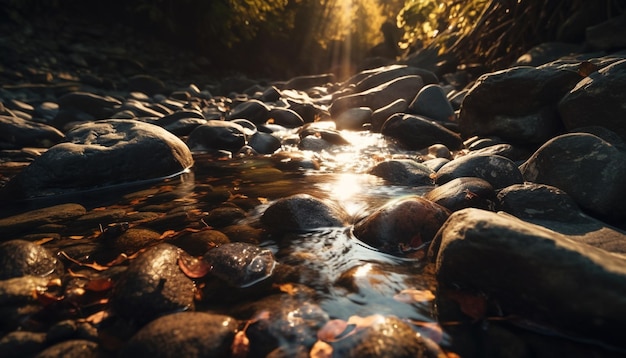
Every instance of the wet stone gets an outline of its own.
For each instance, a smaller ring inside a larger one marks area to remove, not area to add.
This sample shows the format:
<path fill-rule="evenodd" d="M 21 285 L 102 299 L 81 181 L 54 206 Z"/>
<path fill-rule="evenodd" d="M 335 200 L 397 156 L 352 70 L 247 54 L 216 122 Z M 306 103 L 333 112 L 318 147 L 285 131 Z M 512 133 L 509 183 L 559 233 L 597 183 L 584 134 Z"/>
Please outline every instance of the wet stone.
<path fill-rule="evenodd" d="M 30 356 L 33 356 L 42 350 L 45 346 L 46 337 L 45 333 L 22 331 L 14 331 L 3 336 L 0 340 L 0 352 L 2 352 L 2 356 L 6 358 L 18 358 Z"/>
<path fill-rule="evenodd" d="M 65 138 L 64 134 L 55 128 L 49 125 L 19 118 L 0 115 L 0 149 L 20 149 L 24 147 L 43 147 L 48 148 L 64 140 Z"/>
<path fill-rule="evenodd" d="M 230 242 L 229 237 L 220 231 L 208 229 L 186 235 L 170 242 L 179 247 L 188 253 L 193 256 L 202 256 L 209 250 L 217 246 L 228 243 Z"/>
<path fill-rule="evenodd" d="M 135 227 L 124 231 L 120 234 L 116 236 L 112 235 L 104 235 L 104 240 L 106 240 L 107 244 L 111 245 L 124 254 L 131 255 L 144 248 L 154 245 L 159 242 L 161 235 L 157 232 L 143 228 Z M 107 236 L 115 236 L 110 238 Z"/>
<path fill-rule="evenodd" d="M 524 180 L 520 171 L 516 165 L 509 159 L 501 156 L 495 155 L 475 154 L 477 155 L 467 155 L 456 159 L 441 167 L 437 172 L 435 182 L 438 186 L 444 184 L 454 179 L 462 177 L 476 177 L 487 181 L 497 190 L 513 184 L 521 184 Z"/>
<path fill-rule="evenodd" d="M 269 206 L 262 215 L 260 219 L 262 224 L 269 230 L 275 232 L 302 231 L 312 230 L 327 227 L 343 227 L 346 220 L 346 215 L 345 211 L 335 204 L 327 202 L 306 194 L 297 194 L 291 196 L 282 198 L 276 201 Z"/>
<path fill-rule="evenodd" d="M 159 357 L 225 357 L 230 356 L 230 349 L 239 323 L 233 318 L 225 315 L 198 312 L 183 312 L 166 315 L 150 322 L 134 335 L 118 354 L 120 358 L 133 358 L 142 356 Z"/>
<path fill-rule="evenodd" d="M 231 206 L 223 206 L 210 210 L 208 213 L 203 219 L 206 224 L 213 227 L 222 227 L 237 223 L 237 222 L 246 217 L 246 212 L 239 207 Z"/>
<path fill-rule="evenodd" d="M 384 123 L 381 130 L 382 134 L 391 138 L 407 149 L 418 150 L 426 148 L 434 144 L 443 144 L 451 150 L 457 150 L 461 148 L 463 144 L 461 138 L 458 134 L 435 122 L 427 118 L 416 115 L 398 113 L 389 117 Z"/>
<path fill-rule="evenodd" d="M 189 135 L 186 142 L 189 147 L 192 151 L 211 151 L 226 150 L 232 152 L 238 152 L 246 143 L 245 130 L 241 125 L 226 121 L 214 120 L 210 120 L 206 123 L 195 128 Z"/>
<path fill-rule="evenodd" d="M 371 246 L 384 252 L 397 255 L 409 254 L 423 247 L 424 243 L 430 242 L 449 215 L 449 210 L 429 200 L 415 196 L 395 200 L 381 207 L 371 214 L 354 225 L 353 233 L 358 239 Z"/>
<path fill-rule="evenodd" d="M 234 287 L 242 288 L 249 287 L 270 278 L 276 265 L 274 257 L 270 250 L 261 248 L 255 245 L 240 242 L 221 244 L 209 251 L 202 257 L 211 267 L 210 273 Z"/>
<path fill-rule="evenodd" d="M 0 272 L 0 279 L 7 279 L 29 275 L 42 277 L 50 275 L 61 268 L 60 263 L 48 250 L 41 246 L 31 242 L 22 240 L 10 240 L 0 244 L 0 266 L 2 269 Z"/>
<path fill-rule="evenodd" d="M 115 285 L 111 298 L 111 303 L 114 310 L 124 317 L 143 323 L 147 322 L 162 314 L 191 309 L 194 307 L 194 297 L 195 287 L 193 282 L 181 270 L 178 264 L 180 249 L 168 244 L 160 244 L 145 251 L 132 261 L 128 268 Z"/>
<path fill-rule="evenodd" d="M 77 358 L 101 358 L 105 353 L 99 349 L 98 343 L 93 341 L 76 339 L 78 340 L 70 340 L 58 343 L 47 348 L 39 353 L 36 357 L 41 358 L 54 358 L 58 357 Z"/>
<path fill-rule="evenodd" d="M 497 202 L 496 197 L 496 193 L 491 185 L 486 181 L 482 179 L 474 177 L 464 177 L 454 179 L 442 185 L 437 187 L 424 195 L 425 198 L 434 202 L 446 208 L 452 212 L 462 209 L 470 207 L 478 208 L 488 210 L 494 210 Z"/>
<path fill-rule="evenodd" d="M 47 224 L 62 222 L 81 217 L 86 214 L 86 209 L 82 205 L 76 204 L 62 204 L 44 208 L 38 209 L 24 213 L 0 219 L 0 231 L 5 235 L 12 235 L 32 231 L 33 228 Z"/>
<path fill-rule="evenodd" d="M 424 185 L 432 185 L 434 181 L 433 179 L 435 172 L 426 166 L 410 159 L 395 159 L 393 160 L 389 160 L 378 163 L 368 171 L 368 173 L 384 179 L 393 184 L 406 185 L 413 185 L 417 186 Z"/>
<path fill-rule="evenodd" d="M 344 338 L 331 343 L 332 349 L 332 357 L 349 357 L 353 358 L 362 357 L 379 357 L 383 355 L 390 358 L 411 357 L 420 358 L 429 356 L 426 344 L 422 338 L 406 323 L 396 317 L 377 315 L 363 318 L 371 322 L 367 327 L 355 333 Z"/>
<path fill-rule="evenodd" d="M 414 100 L 410 103 L 409 108 L 410 112 L 419 115 L 441 122 L 450 121 L 455 119 L 454 111 L 443 90 L 440 85 L 430 84 L 422 88 L 418 93 Z"/>

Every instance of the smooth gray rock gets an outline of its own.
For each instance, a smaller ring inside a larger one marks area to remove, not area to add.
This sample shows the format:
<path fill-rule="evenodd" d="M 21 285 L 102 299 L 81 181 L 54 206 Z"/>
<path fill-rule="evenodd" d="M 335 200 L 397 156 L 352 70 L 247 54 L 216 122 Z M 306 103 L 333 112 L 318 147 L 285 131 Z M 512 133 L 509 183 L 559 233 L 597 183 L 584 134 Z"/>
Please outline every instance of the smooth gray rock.
<path fill-rule="evenodd" d="M 418 186 L 423 185 L 434 185 L 434 180 L 433 179 L 435 172 L 426 166 L 410 159 L 396 159 L 394 160 L 387 160 L 378 163 L 368 171 L 368 173 L 386 180 L 391 184 L 408 185 L 414 185 Z"/>
<path fill-rule="evenodd" d="M 624 100 L 623 95 L 626 91 L 626 59 L 609 65 L 591 74 L 583 79 L 568 93 L 559 102 L 558 107 L 563 123 L 568 130 L 574 130 L 579 127 L 594 126 L 602 126 L 618 134 L 622 139 L 626 141 L 626 108 L 623 104 Z"/>
<path fill-rule="evenodd" d="M 305 231 L 328 227 L 341 227 L 345 225 L 347 219 L 347 215 L 343 209 L 336 204 L 322 200 L 306 194 L 297 194 L 279 199 L 270 205 L 262 215 L 260 219 L 262 224 L 271 231 L 277 232 L 300 231 Z"/>
<path fill-rule="evenodd" d="M 565 191 L 581 207 L 598 216 L 613 219 L 621 219 L 626 218 L 626 188 L 623 184 L 623 179 L 626 175 L 626 153 L 623 142 L 619 138 L 606 140 L 598 136 L 588 133 L 569 133 L 554 138 L 543 145 L 525 162 L 519 167 L 526 181 L 550 185 Z"/>
<path fill-rule="evenodd" d="M 577 335 L 624 348 L 625 344 L 619 328 L 626 319 L 626 256 L 615 254 L 578 242 L 567 236 L 533 224 L 527 223 L 509 215 L 495 213 L 478 209 L 466 209 L 453 213 L 441 229 L 431 247 L 430 256 L 435 262 L 436 276 L 442 289 L 453 287 L 481 291 L 490 299 L 497 301 L 503 315 L 518 315 L 522 317 L 530 317 L 537 323 L 553 327 L 570 335 Z"/>
<path fill-rule="evenodd" d="M 134 358 L 144 356 L 168 358 L 183 357 L 225 357 L 230 356 L 230 348 L 239 324 L 234 318 L 223 315 L 200 312 L 183 312 L 166 315 L 150 322 L 132 337 L 119 353 L 120 358 Z"/>
<path fill-rule="evenodd" d="M 52 126 L 45 124 L 14 117 L 0 115 L 0 149 L 20 149 L 24 147 L 37 147 L 48 148 L 64 140 L 65 138 L 64 134 Z"/>
<path fill-rule="evenodd" d="M 179 248 L 169 244 L 163 243 L 148 249 L 132 261 L 128 268 L 115 284 L 111 297 L 112 308 L 123 317 L 144 324 L 161 315 L 178 311 L 194 309 L 194 294 L 196 290 L 193 281 L 182 272 L 178 263 L 179 257 L 181 253 Z"/>
<path fill-rule="evenodd" d="M 10 181 L 0 192 L 0 197 L 11 198 L 27 198 L 59 194 L 112 185 L 160 178 L 178 173 L 191 166 L 194 162 L 189 148 L 177 137 L 159 126 L 132 120 L 104 120 L 91 123 L 85 123 L 75 127 L 65 135 L 69 142 L 58 144 L 49 149 Z"/>
<path fill-rule="evenodd" d="M 497 155 L 491 155 L 478 154 L 474 155 L 468 155 L 454 159 L 440 168 L 437 172 L 435 182 L 438 186 L 444 184 L 454 179 L 464 177 L 476 177 L 487 181 L 497 190 L 513 184 L 521 184 L 524 179 L 519 169 L 510 159 Z"/>
<path fill-rule="evenodd" d="M 443 144 L 450 150 L 460 150 L 463 144 L 461 137 L 456 133 L 450 130 L 438 123 L 427 118 L 416 115 L 397 113 L 388 118 L 384 123 L 381 129 L 382 134 L 392 138 L 402 146 L 408 149 L 417 150 L 423 149 L 435 144 Z"/>
<path fill-rule="evenodd" d="M 581 77 L 575 70 L 556 66 L 537 68 L 524 66 L 511 68 L 486 74 L 479 77 L 464 99 L 459 114 L 459 123 L 462 136 L 466 138 L 476 135 L 481 136 L 497 136 L 510 143 L 531 146 L 537 146 L 559 133 L 562 127 L 558 114 L 557 107 L 558 101 L 580 81 Z"/>

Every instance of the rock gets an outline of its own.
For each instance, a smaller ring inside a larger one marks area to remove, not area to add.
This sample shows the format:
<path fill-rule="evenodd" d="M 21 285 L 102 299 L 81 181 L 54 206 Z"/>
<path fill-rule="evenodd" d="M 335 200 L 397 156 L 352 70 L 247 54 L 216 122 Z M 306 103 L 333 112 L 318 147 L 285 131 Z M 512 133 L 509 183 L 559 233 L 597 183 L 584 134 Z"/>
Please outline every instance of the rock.
<path fill-rule="evenodd" d="M 258 100 L 251 99 L 240 104 L 235 106 L 228 114 L 226 117 L 226 120 L 240 119 L 246 119 L 257 125 L 265 123 L 268 120 L 271 108 L 264 103 Z"/>
<path fill-rule="evenodd" d="M 409 106 L 409 113 L 415 114 L 426 117 L 439 122 L 453 121 L 456 119 L 454 111 L 441 86 L 434 84 L 423 86 Z"/>
<path fill-rule="evenodd" d="M 77 219 L 87 213 L 86 208 L 81 205 L 69 203 L 65 204 L 55 205 L 50 207 L 38 209 L 0 219 L 0 231 L 6 236 L 29 232 L 33 229 L 46 224 L 59 223 L 73 219 Z"/>
<path fill-rule="evenodd" d="M 452 286 L 484 292 L 489 298 L 497 301 L 502 315 L 517 315 L 530 318 L 535 322 L 553 328 L 565 334 L 584 337 L 619 347 L 625 347 L 622 335 L 615 330 L 626 318 L 626 257 L 610 253 L 573 240 L 569 237 L 536 225 L 524 222 L 508 215 L 504 215 L 478 209 L 466 209 L 453 213 L 441 229 L 431 247 L 431 257 L 435 259 L 436 275 L 442 289 Z"/>
<path fill-rule="evenodd" d="M 558 188 L 569 194 L 579 206 L 595 215 L 613 220 L 621 220 L 626 217 L 626 187 L 620 183 L 626 175 L 626 154 L 624 142 L 618 139 L 612 138 L 608 141 L 601 137 L 588 133 L 569 133 L 554 138 L 543 145 L 525 162 L 519 167 L 526 181 L 550 185 Z"/>
<path fill-rule="evenodd" d="M 297 128 L 303 125 L 304 121 L 302 117 L 295 111 L 291 109 L 287 108 L 274 108 L 269 111 L 268 116 L 268 121 L 275 124 L 282 126 L 286 128 Z"/>
<path fill-rule="evenodd" d="M 403 99 L 399 99 L 390 103 L 390 104 L 380 108 L 373 112 L 371 118 L 371 132 L 380 132 L 383 125 L 386 120 L 392 115 L 398 113 L 402 113 L 406 111 L 408 107 L 407 101 Z"/>
<path fill-rule="evenodd" d="M 460 136 L 456 133 L 429 119 L 415 115 L 401 113 L 397 113 L 389 117 L 382 126 L 381 133 L 396 140 L 400 145 L 410 150 L 418 150 L 426 148 L 434 144 L 443 144 L 451 150 L 456 150 L 461 149 L 463 143 Z"/>
<path fill-rule="evenodd" d="M 300 76 L 292 78 L 284 84 L 283 88 L 285 89 L 306 90 L 312 87 L 326 85 L 324 84 L 335 82 L 335 75 L 331 73 L 326 74 L 312 75 Z"/>
<path fill-rule="evenodd" d="M 255 151 L 260 154 L 271 154 L 281 148 L 282 144 L 279 138 L 271 134 L 257 131 L 250 137 L 248 141 L 248 145 Z"/>
<path fill-rule="evenodd" d="M 135 91 L 144 93 L 149 96 L 152 96 L 158 94 L 164 94 L 165 90 L 166 90 L 165 85 L 161 80 L 153 76 L 149 75 L 136 75 L 128 78 L 128 86 L 130 91 Z"/>
<path fill-rule="evenodd" d="M 525 183 L 510 186 L 503 189 L 498 193 L 498 208 L 527 222 L 542 226 L 559 233 L 567 235 L 574 240 L 614 253 L 626 254 L 626 232 L 612 227 L 583 213 L 571 197 L 558 188 L 542 184 Z"/>
<path fill-rule="evenodd" d="M 238 222 L 246 217 L 246 212 L 242 209 L 235 206 L 224 206 L 216 208 L 209 211 L 207 215 L 202 219 L 206 224 L 213 227 L 221 227 L 230 225 Z"/>
<path fill-rule="evenodd" d="M 250 350 L 256 356 L 264 356 L 277 348 L 292 351 L 301 346 L 309 347 L 315 342 L 318 330 L 329 320 L 328 314 L 319 306 L 310 300 L 306 300 L 302 297 L 281 295 L 273 295 L 259 300 L 251 304 L 246 317 L 251 316 L 257 320 L 250 325 L 246 333 L 250 341 Z"/>
<path fill-rule="evenodd" d="M 131 319 L 141 323 L 146 323 L 161 315 L 172 312 L 193 309 L 195 288 L 194 282 L 182 272 L 178 264 L 180 249 L 168 244 L 160 244 L 150 248 L 134 259 L 115 285 L 111 297 L 111 304 L 114 310 L 124 318 Z"/>
<path fill-rule="evenodd" d="M 206 124 L 196 127 L 189 135 L 186 142 L 189 148 L 193 151 L 209 151 L 226 150 L 234 153 L 240 150 L 246 143 L 245 129 L 239 124 L 227 121 L 215 120 L 209 120 Z"/>
<path fill-rule="evenodd" d="M 34 356 L 45 347 L 45 341 L 46 337 L 45 333 L 22 331 L 15 331 L 4 335 L 0 341 L 0 351 L 2 352 L 2 356 L 6 358 L 19 358 L 29 356 Z"/>
<path fill-rule="evenodd" d="M 236 242 L 232 243 L 226 243 L 209 250 L 204 254 L 203 259 L 211 266 L 210 274 L 219 278 L 231 286 L 238 288 L 244 288 L 252 286 L 268 279 L 272 276 L 274 269 L 276 265 L 276 261 L 271 251 L 267 249 L 262 249 L 255 245 L 241 242 Z"/>
<path fill-rule="evenodd" d="M 41 147 L 48 148 L 64 140 L 65 136 L 60 131 L 53 127 L 46 124 L 30 121 L 15 117 L 4 116 L 0 115 L 0 149 L 20 149 L 24 147 Z"/>
<path fill-rule="evenodd" d="M 39 157 L 9 182 L 0 192 L 0 197 L 19 198 L 28 198 L 72 192 L 92 188 L 159 178 L 179 173 L 193 164 L 191 153 L 185 143 L 172 134 L 157 126 L 132 120 L 105 120 L 92 123 L 87 123 L 77 126 L 66 134 L 69 143 L 61 143 L 54 146 Z"/>
<path fill-rule="evenodd" d="M 576 44 L 561 42 L 544 42 L 532 48 L 518 58 L 510 67 L 527 66 L 531 66 L 535 67 L 549 63 L 563 57 L 580 52 L 582 46 Z"/>
<path fill-rule="evenodd" d="M 516 67 L 482 75 L 468 92 L 464 100 L 459 113 L 459 123 L 462 136 L 466 138 L 476 135 L 481 136 L 497 136 L 510 143 L 536 147 L 559 133 L 563 129 L 558 115 L 557 106 L 558 101 L 580 81 L 580 75 L 574 70 L 547 65 L 538 68 L 528 67 Z"/>
<path fill-rule="evenodd" d="M 36 355 L 37 358 L 53 358 L 57 357 L 78 358 L 101 358 L 105 353 L 98 348 L 98 343 L 87 340 L 77 339 L 75 340 L 70 340 L 58 343 L 47 348 Z"/>
<path fill-rule="evenodd" d="M 109 96 L 102 96 L 87 92 L 70 92 L 58 98 L 57 101 L 60 110 L 75 109 L 86 113 L 97 119 L 103 119 L 114 113 L 116 107 L 122 105 L 121 101 Z M 56 124 L 55 127 L 60 128 Z"/>
<path fill-rule="evenodd" d="M 621 93 L 626 92 L 626 60 L 621 60 L 590 74 L 579 82 L 573 89 L 562 98 L 558 105 L 559 112 L 565 127 L 569 130 L 593 125 L 602 126 L 616 133 L 626 141 L 626 125 L 623 119 L 626 115 L 626 109 L 622 104 Z"/>
<path fill-rule="evenodd" d="M 367 107 L 360 107 L 356 108 L 351 108 L 344 111 L 339 114 L 334 120 L 335 121 L 337 130 L 363 130 L 363 126 L 371 121 L 372 113 L 373 113 L 371 109 Z"/>
<path fill-rule="evenodd" d="M 377 210 L 365 218 L 354 224 L 353 234 L 360 240 L 369 245 L 386 253 L 403 255 L 420 248 L 426 243 L 431 241 L 441 226 L 446 220 L 450 214 L 447 209 L 424 198 L 415 196 L 411 196 L 392 201 Z"/>
<path fill-rule="evenodd" d="M 401 77 L 415 75 L 419 76 L 424 84 L 436 83 L 438 82 L 436 76 L 431 72 L 420 68 L 402 65 L 392 65 L 388 66 L 385 66 L 362 72 L 362 74 L 367 74 L 366 77 L 355 83 L 354 91 L 361 92 L 369 90 L 385 83 Z M 349 79 L 346 83 L 352 83 Z"/>
<path fill-rule="evenodd" d="M 461 177 L 452 180 L 442 185 L 435 188 L 424 195 L 424 198 L 442 206 L 452 212 L 471 207 L 487 210 L 495 210 L 497 201 L 495 192 L 490 183 L 480 178 L 472 177 Z"/>
<path fill-rule="evenodd" d="M 298 133 L 301 139 L 312 136 L 317 137 L 327 142 L 332 145 L 347 145 L 351 143 L 341 135 L 341 133 L 334 128 L 334 122 L 331 122 L 331 125 L 326 125 L 321 122 L 316 122 L 299 128 Z"/>
<path fill-rule="evenodd" d="M 143 356 L 160 357 L 224 357 L 230 356 L 230 348 L 238 328 L 238 322 L 230 316 L 200 312 L 182 312 L 167 315 L 154 320 L 139 330 L 119 352 L 119 357 L 126 357 L 131 358 Z"/>
<path fill-rule="evenodd" d="M 613 17 L 599 24 L 592 26 L 586 28 L 586 44 L 596 49 L 607 50 L 612 50 L 618 48 L 622 48 L 626 47 L 626 42 L 625 37 L 626 33 L 624 29 L 626 25 L 626 14 L 621 14 L 621 15 Z"/>
<path fill-rule="evenodd" d="M 160 242 L 161 236 L 159 233 L 148 229 L 138 227 L 134 227 L 123 231 L 119 236 L 113 237 L 107 237 L 107 241 L 120 252 L 130 256 L 131 255 L 146 247 L 152 246 Z"/>
<path fill-rule="evenodd" d="M 403 99 L 408 102 L 412 101 L 415 96 L 423 86 L 423 82 L 420 76 L 411 75 L 393 79 L 378 86 L 364 91 L 336 98 L 332 103 L 329 109 L 331 115 L 334 119 L 342 112 L 350 108 L 367 107 L 374 111 L 380 108 L 388 105 L 398 99 Z"/>
<path fill-rule="evenodd" d="M 418 186 L 433 185 L 435 172 L 426 166 L 410 159 L 396 159 L 394 160 L 388 160 L 377 163 L 375 166 L 368 171 L 369 174 L 377 176 L 386 180 L 391 184 L 407 185 Z"/>
<path fill-rule="evenodd" d="M 41 246 L 28 241 L 16 239 L 0 243 L 0 266 L 2 269 L 0 272 L 0 280 L 4 280 L 29 275 L 42 277 L 49 276 L 62 268 L 60 263 L 48 250 Z"/>
<path fill-rule="evenodd" d="M 230 237 L 220 231 L 208 229 L 206 230 L 202 230 L 198 232 L 194 232 L 188 235 L 179 238 L 172 242 L 174 244 L 193 256 L 202 256 L 210 249 L 220 245 L 225 244 L 230 242 Z"/>
<path fill-rule="evenodd" d="M 437 172 L 435 182 L 438 185 L 442 185 L 454 179 L 464 177 L 474 177 L 482 179 L 490 183 L 495 190 L 497 190 L 515 184 L 521 184 L 524 180 L 520 171 L 516 165 L 510 159 L 496 155 L 485 155 L 478 154 L 474 155 L 468 155 L 461 157 L 455 159 L 441 167 Z"/>
<path fill-rule="evenodd" d="M 22 304 L 36 301 L 36 298 L 33 294 L 33 292 L 45 292 L 50 281 L 49 277 L 43 277 L 27 275 L 23 276 L 0 280 L 0 305 Z M 17 273 L 24 270 L 17 270 Z M 14 263 L 13 266 L 17 266 Z"/>
<path fill-rule="evenodd" d="M 377 357 L 384 356 L 389 358 L 410 357 L 421 358 L 429 356 L 427 346 L 423 338 L 412 329 L 410 325 L 396 317 L 390 316 L 374 315 L 366 317 L 358 317 L 366 324 L 364 328 L 354 334 L 331 343 L 332 349 L 332 357 L 347 357 L 351 358 L 362 357 Z"/>
<path fill-rule="evenodd" d="M 337 205 L 314 197 L 307 194 L 297 194 L 279 199 L 273 203 L 265 210 L 260 219 L 262 224 L 269 230 L 274 232 L 307 231 L 329 227 L 340 227 L 344 226 L 347 218 L 345 211 Z"/>

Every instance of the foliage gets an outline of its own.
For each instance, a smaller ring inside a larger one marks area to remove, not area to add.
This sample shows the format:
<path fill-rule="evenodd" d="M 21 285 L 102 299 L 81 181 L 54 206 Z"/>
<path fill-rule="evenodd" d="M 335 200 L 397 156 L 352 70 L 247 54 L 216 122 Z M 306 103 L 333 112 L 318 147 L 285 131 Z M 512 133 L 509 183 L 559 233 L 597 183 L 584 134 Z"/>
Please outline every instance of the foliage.
<path fill-rule="evenodd" d="M 435 48 L 463 59 L 468 63 L 480 63 L 492 69 L 505 67 L 531 47 L 543 42 L 553 41 L 580 42 L 584 39 L 584 28 L 624 12 L 626 8 L 622 0 L 548 0 L 544 1 L 518 0 L 408 0 L 398 16 L 398 25 L 405 30 L 404 45 L 414 50 L 424 47 Z"/>

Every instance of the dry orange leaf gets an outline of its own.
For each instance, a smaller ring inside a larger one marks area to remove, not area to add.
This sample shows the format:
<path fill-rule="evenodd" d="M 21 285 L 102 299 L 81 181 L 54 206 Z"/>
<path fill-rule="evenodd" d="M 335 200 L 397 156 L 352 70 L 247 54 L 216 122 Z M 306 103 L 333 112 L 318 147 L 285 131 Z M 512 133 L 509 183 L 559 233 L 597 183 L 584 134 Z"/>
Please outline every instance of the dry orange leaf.
<path fill-rule="evenodd" d="M 54 238 L 52 237 L 45 237 L 33 242 L 38 245 L 42 245 L 46 243 L 54 240 Z"/>
<path fill-rule="evenodd" d="M 345 332 L 349 325 L 346 321 L 339 319 L 334 319 L 327 322 L 317 333 L 317 338 L 322 341 L 329 342 L 334 342 Z"/>
<path fill-rule="evenodd" d="M 397 301 L 410 304 L 420 302 L 429 302 L 435 300 L 435 295 L 429 290 L 407 289 L 401 291 L 397 294 L 392 297 Z"/>
<path fill-rule="evenodd" d="M 109 290 L 113 287 L 113 283 L 111 279 L 109 278 L 98 278 L 96 279 L 90 280 L 85 287 L 85 289 L 95 292 L 100 292 Z"/>
<path fill-rule="evenodd" d="M 286 283 L 278 285 L 279 290 L 286 293 L 290 295 L 294 295 L 297 293 L 297 289 L 290 283 Z"/>
<path fill-rule="evenodd" d="M 310 351 L 309 356 L 311 358 L 328 358 L 332 357 L 333 349 L 331 345 L 323 341 L 319 340 L 315 342 Z"/>
<path fill-rule="evenodd" d="M 207 275 L 210 270 L 211 270 L 211 266 L 207 262 L 200 258 L 194 257 L 190 255 L 186 254 L 181 254 L 178 260 L 178 264 L 181 270 L 187 277 L 192 278 L 201 278 Z"/>
<path fill-rule="evenodd" d="M 233 342 L 231 346 L 231 356 L 234 358 L 243 358 L 247 357 L 250 348 L 249 346 L 250 342 L 248 337 L 246 335 L 244 330 L 243 330 L 236 333 Z"/>

